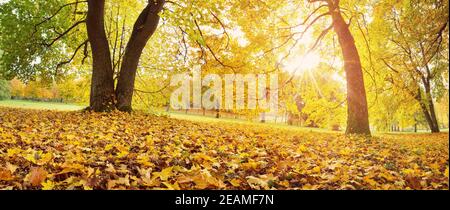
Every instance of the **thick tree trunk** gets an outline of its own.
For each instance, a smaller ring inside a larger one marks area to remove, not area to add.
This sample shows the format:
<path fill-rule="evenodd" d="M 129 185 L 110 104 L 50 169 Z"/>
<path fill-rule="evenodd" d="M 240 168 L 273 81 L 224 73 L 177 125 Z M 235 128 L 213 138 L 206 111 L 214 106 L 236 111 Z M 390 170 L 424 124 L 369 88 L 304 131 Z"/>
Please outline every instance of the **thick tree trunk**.
<path fill-rule="evenodd" d="M 431 117 L 426 106 L 423 102 L 419 102 L 419 104 L 421 108 L 426 120 L 428 125 L 429 125 L 430 130 L 434 130 L 434 125 L 432 121 Z"/>
<path fill-rule="evenodd" d="M 93 64 L 93 69 L 91 85 L 90 104 L 90 109 L 94 111 L 106 111 L 114 109 L 115 101 L 114 84 L 112 66 L 110 51 L 104 27 L 104 8 L 105 0 L 88 0 L 88 11 L 86 23 L 89 42 L 92 50 Z"/>
<path fill-rule="evenodd" d="M 432 127 L 430 127 L 432 133 L 439 133 L 440 131 L 438 121 L 436 115 L 435 109 L 434 107 L 434 103 L 431 96 L 431 93 L 427 93 L 428 96 L 427 97 L 429 110 L 431 119 Z"/>
<path fill-rule="evenodd" d="M 147 7 L 142 11 L 135 24 L 129 41 L 126 48 L 118 79 L 118 82 L 116 90 L 117 102 L 116 107 L 122 111 L 131 111 L 132 109 L 131 105 L 134 90 L 135 78 L 140 58 L 144 48 L 150 38 L 154 33 L 158 25 L 160 19 L 159 15 L 165 3 L 165 0 L 149 0 Z"/>
<path fill-rule="evenodd" d="M 434 112 L 434 106 L 432 100 L 431 102 L 431 106 L 428 108 L 425 101 L 429 101 L 428 100 L 424 100 L 422 96 L 422 92 L 420 88 L 418 88 L 418 92 L 416 98 L 421 108 L 428 125 L 432 133 L 433 132 L 434 133 L 439 132 L 439 127 L 434 113 L 434 118 L 433 118 L 431 113 Z M 430 109 L 430 110 L 427 109 L 431 108 Z"/>
<path fill-rule="evenodd" d="M 333 27 L 337 35 L 342 50 L 344 61 L 344 66 L 346 74 L 347 86 L 347 100 L 348 108 L 347 127 L 346 134 L 361 134 L 370 135 L 370 130 L 369 126 L 367 102 L 364 82 L 360 58 L 355 43 L 354 39 L 349 29 L 349 27 L 342 16 L 339 7 L 339 2 L 337 1 L 334 3 L 329 3 L 328 6 L 333 22 Z"/>
<path fill-rule="evenodd" d="M 429 106 L 431 119 L 433 124 L 433 128 L 431 130 L 432 133 L 438 133 L 440 132 L 439 125 L 436 115 L 433 101 L 432 100 L 431 98 L 429 101 Z"/>
<path fill-rule="evenodd" d="M 435 110 L 434 105 L 433 99 L 432 97 L 430 83 L 429 79 L 428 78 L 424 84 L 425 88 L 426 103 L 428 104 L 428 109 L 430 121 L 429 123 L 431 132 L 434 133 L 438 133 L 440 132 Z"/>

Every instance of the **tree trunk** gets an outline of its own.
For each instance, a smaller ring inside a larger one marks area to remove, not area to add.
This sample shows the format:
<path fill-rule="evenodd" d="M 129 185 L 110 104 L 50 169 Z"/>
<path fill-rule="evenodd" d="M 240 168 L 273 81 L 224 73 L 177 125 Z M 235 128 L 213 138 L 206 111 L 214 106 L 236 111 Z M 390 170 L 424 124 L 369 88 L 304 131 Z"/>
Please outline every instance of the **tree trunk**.
<path fill-rule="evenodd" d="M 344 66 L 346 74 L 347 88 L 347 100 L 348 108 L 347 127 L 346 134 L 361 134 L 370 135 L 370 130 L 369 126 L 367 102 L 364 82 L 360 58 L 355 43 L 354 39 L 349 29 L 349 27 L 342 16 L 339 7 L 339 0 L 334 3 L 330 2 L 328 5 L 333 22 L 333 27 L 337 35 L 342 50 L 344 61 Z"/>
<path fill-rule="evenodd" d="M 438 133 L 440 132 L 435 110 L 434 105 L 433 99 L 431 93 L 430 81 L 428 79 L 427 83 L 425 83 L 426 100 L 427 100 L 429 112 L 431 123 L 430 129 L 432 133 Z"/>
<path fill-rule="evenodd" d="M 150 38 L 154 33 L 158 25 L 160 19 L 159 15 L 165 3 L 165 0 L 157 0 L 153 1 L 149 1 L 148 5 L 142 12 L 135 23 L 130 39 L 127 45 L 121 67 L 116 91 L 117 101 L 116 107 L 121 111 L 131 111 L 132 109 L 131 105 L 134 90 L 135 78 L 140 58 L 144 48 Z"/>
<path fill-rule="evenodd" d="M 431 119 L 433 124 L 433 128 L 431 130 L 432 133 L 438 133 L 440 132 L 439 125 L 436 115 L 433 101 L 432 100 L 431 98 L 429 101 L 429 106 Z"/>
<path fill-rule="evenodd" d="M 434 124 L 433 119 L 422 97 L 421 89 L 419 87 L 418 92 L 416 99 L 418 102 L 421 108 L 425 118 L 429 127 L 432 132 L 440 132 L 435 130 L 439 130 L 438 126 L 436 129 L 435 122 Z"/>
<path fill-rule="evenodd" d="M 429 127 L 432 132 L 435 128 L 434 129 L 434 124 L 432 120 L 430 115 L 426 106 L 423 102 L 419 102 L 421 108 L 426 120 Z"/>
<path fill-rule="evenodd" d="M 115 101 L 114 84 L 112 66 L 111 57 L 109 49 L 109 46 L 104 26 L 104 8 L 105 0 L 88 0 L 88 11 L 86 23 L 88 37 L 92 51 L 93 65 L 93 69 L 91 85 L 90 104 L 90 109 L 94 111 L 106 111 L 114 109 Z"/>
<path fill-rule="evenodd" d="M 219 119 L 220 117 L 220 109 L 216 109 L 216 113 L 215 118 Z"/>

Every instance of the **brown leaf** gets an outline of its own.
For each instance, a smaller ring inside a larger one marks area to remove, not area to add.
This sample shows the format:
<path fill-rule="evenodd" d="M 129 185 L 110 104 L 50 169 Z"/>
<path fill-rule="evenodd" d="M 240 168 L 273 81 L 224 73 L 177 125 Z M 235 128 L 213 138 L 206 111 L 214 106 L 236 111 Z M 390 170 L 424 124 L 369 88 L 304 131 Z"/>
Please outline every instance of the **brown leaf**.
<path fill-rule="evenodd" d="M 407 186 L 411 188 L 412 189 L 421 189 L 422 187 L 421 182 L 420 184 L 420 179 L 418 177 L 412 176 L 408 176 L 405 178 Z"/>
<path fill-rule="evenodd" d="M 40 186 L 42 182 L 46 179 L 48 173 L 43 168 L 39 167 L 33 167 L 28 175 L 28 179 L 32 186 L 37 187 L 35 186 Z"/>

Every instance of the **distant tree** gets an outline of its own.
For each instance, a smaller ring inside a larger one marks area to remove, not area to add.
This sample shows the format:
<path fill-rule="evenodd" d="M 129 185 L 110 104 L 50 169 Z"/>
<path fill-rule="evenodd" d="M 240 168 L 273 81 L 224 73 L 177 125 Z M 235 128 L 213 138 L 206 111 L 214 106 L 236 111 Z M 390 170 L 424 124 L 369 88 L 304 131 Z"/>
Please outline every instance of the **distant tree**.
<path fill-rule="evenodd" d="M 0 80 L 0 100 L 10 99 L 11 97 L 10 90 L 10 86 L 8 81 L 1 79 Z"/>
<path fill-rule="evenodd" d="M 380 3 L 375 18 L 374 25 L 379 29 L 374 32 L 387 38 L 386 42 L 380 42 L 379 54 L 380 62 L 384 62 L 387 73 L 384 79 L 393 85 L 393 87 L 402 91 L 407 94 L 418 103 L 431 131 L 436 132 L 440 132 L 435 106 L 435 102 L 445 94 L 447 89 L 445 84 L 446 80 L 444 75 L 448 74 L 448 12 L 449 6 L 448 1 L 436 0 L 427 0 L 423 1 L 413 0 L 411 1 L 401 1 L 397 3 L 387 2 Z"/>

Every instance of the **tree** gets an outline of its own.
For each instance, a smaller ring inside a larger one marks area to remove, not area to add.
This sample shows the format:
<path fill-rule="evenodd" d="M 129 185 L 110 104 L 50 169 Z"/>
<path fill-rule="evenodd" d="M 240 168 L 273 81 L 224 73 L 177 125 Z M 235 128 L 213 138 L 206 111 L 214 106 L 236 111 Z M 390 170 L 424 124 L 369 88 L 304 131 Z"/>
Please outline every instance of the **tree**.
<path fill-rule="evenodd" d="M 174 23 L 169 26 L 174 26 L 182 32 L 182 38 L 187 51 L 186 39 L 195 40 L 203 54 L 212 54 L 215 60 L 223 66 L 227 65 L 217 57 L 212 46 L 206 43 L 206 33 L 202 31 L 201 26 L 205 22 L 217 22 L 223 29 L 223 24 L 218 17 L 216 7 L 222 7 L 222 1 L 206 2 L 178 1 L 167 1 L 172 4 L 165 11 L 172 14 L 162 14 L 166 1 L 163 0 L 133 1 L 127 2 L 116 0 L 87 1 L 77 0 L 72 1 L 58 0 L 49 1 L 53 4 L 37 14 L 32 6 L 39 7 L 51 4 L 41 0 L 28 0 L 24 2 L 13 0 L 2 6 L 2 11 L 9 15 L 1 18 L 1 25 L 9 29 L 8 34 L 1 43 L 5 46 L 13 46 L 22 42 L 28 44 L 25 48 L 9 50 L 5 52 L 10 58 L 1 63 L 7 67 L 10 79 L 16 76 L 32 79 L 37 76 L 41 77 L 51 75 L 50 81 L 56 79 L 57 71 L 52 74 L 48 69 L 60 69 L 73 67 L 72 63 L 92 63 L 92 71 L 90 109 L 94 111 L 106 111 L 117 108 L 122 111 L 131 111 L 133 93 L 137 91 L 134 87 L 137 72 L 140 62 L 140 58 L 148 41 L 156 31 L 162 15 Z M 127 30 L 128 16 L 135 16 L 134 9 L 141 6 L 145 2 L 146 6 L 136 18 L 130 34 Z M 22 58 L 32 58 L 38 60 L 45 57 L 40 54 L 30 53 L 35 51 L 42 52 L 60 52 L 58 56 L 45 56 L 54 59 L 49 61 L 45 60 L 36 63 Z M 16 26 L 25 30 L 23 34 L 30 35 L 33 39 L 23 37 L 20 41 L 14 38 Z M 38 21 L 34 18 L 28 22 L 16 24 L 30 17 L 43 17 Z M 16 8 L 20 8 L 21 16 L 16 15 Z M 80 52 L 84 53 L 81 60 L 77 56 Z M 205 17 L 205 12 L 212 14 L 209 18 Z M 61 60 L 65 57 L 71 52 L 68 60 Z M 113 11 L 117 5 L 117 15 Z M 181 55 L 186 57 L 188 53 Z M 177 54 L 174 58 L 180 58 Z M 42 68 L 34 68 L 38 65 Z M 127 36 L 128 42 L 124 41 Z M 165 63 L 171 59 L 167 58 Z M 121 30 L 118 24 L 122 25 Z M 126 46 L 122 48 L 124 42 Z M 56 65 L 47 65 L 49 63 Z"/>
<path fill-rule="evenodd" d="M 132 33 L 127 45 L 120 70 L 117 88 L 115 89 L 112 66 L 111 56 L 107 37 L 105 31 L 104 19 L 105 11 L 105 0 L 88 0 L 88 11 L 86 23 L 89 41 L 91 45 L 93 64 L 93 69 L 91 87 L 90 109 L 97 111 L 101 111 L 110 110 L 116 108 L 122 111 L 131 111 L 132 96 L 133 96 L 136 71 L 140 57 L 144 48 L 148 41 L 155 31 L 158 25 L 160 19 L 159 15 L 165 3 L 165 0 L 149 0 L 148 4 L 139 16 L 134 25 Z"/>
<path fill-rule="evenodd" d="M 8 82 L 8 81 L 1 79 L 0 80 L 0 100 L 10 99 L 11 95 L 10 90 L 10 86 Z"/>
<path fill-rule="evenodd" d="M 2 32 L 0 38 L 0 54 L 1 58 L 0 65 L 0 73 L 4 78 L 9 80 L 15 77 L 25 82 L 32 80 L 38 75 L 42 79 L 50 82 L 64 74 L 65 69 L 59 68 L 61 63 L 66 60 L 67 54 L 63 51 L 70 51 L 76 48 L 75 44 L 79 41 L 78 36 L 75 36 L 77 28 L 70 27 L 72 24 L 66 18 L 73 14 L 68 10 L 63 10 L 59 11 L 59 16 L 54 17 L 51 24 L 42 22 L 41 17 L 51 17 L 53 12 L 59 9 L 64 2 L 57 0 L 40 1 L 30 0 L 11 0 L 6 3 L 0 4 L 0 31 Z M 63 34 L 67 28 L 72 28 L 72 40 L 58 38 L 59 34 Z M 53 42 L 52 39 L 57 39 L 57 42 Z"/>
<path fill-rule="evenodd" d="M 358 51 L 356 47 L 354 38 L 349 28 L 350 24 L 346 22 L 343 16 L 342 8 L 340 6 L 340 0 L 308 0 L 310 4 L 319 3 L 319 4 L 306 18 L 302 24 L 306 25 L 304 33 L 314 24 L 319 20 L 324 17 L 330 16 L 332 21 L 331 25 L 323 30 L 318 37 L 313 47 L 314 48 L 327 34 L 332 28 L 337 35 L 343 58 L 347 84 L 347 123 L 346 134 L 361 134 L 370 135 L 370 133 L 367 100 L 361 63 Z M 319 16 L 315 14 L 319 12 Z"/>
<path fill-rule="evenodd" d="M 165 5 L 165 0 L 149 0 L 134 24 L 133 29 L 126 47 L 121 57 L 121 64 L 117 78 L 117 87 L 115 82 L 113 66 L 115 67 L 116 63 L 112 56 L 110 44 L 112 36 L 106 33 L 105 18 L 105 0 L 90 0 L 86 1 L 78 0 L 68 2 L 59 0 L 45 1 L 32 0 L 22 1 L 12 1 L 1 5 L 1 28 L 6 30 L 5 36 L 1 40 L 1 47 L 5 52 L 2 56 L 2 64 L 7 71 L 2 73 L 11 78 L 18 76 L 23 80 L 32 80 L 38 75 L 42 77 L 50 76 L 49 81 L 55 80 L 59 74 L 62 67 L 73 62 L 77 57 L 77 53 L 84 52 L 83 62 L 89 56 L 88 45 L 90 46 L 92 59 L 92 71 L 90 105 L 90 109 L 94 111 L 108 111 L 116 108 L 122 111 L 131 111 L 131 105 L 134 89 L 136 70 L 144 47 L 157 28 L 160 19 L 159 15 Z M 9 46 L 15 46 L 20 43 L 25 43 L 24 49 L 15 49 Z M 68 60 L 65 60 L 68 51 L 73 53 Z M 20 31 L 24 36 L 16 36 Z M 86 32 L 81 26 L 86 25 Z M 46 9 L 38 9 L 43 6 Z"/>
<path fill-rule="evenodd" d="M 381 43 L 384 47 L 383 52 L 380 52 L 379 58 L 385 65 L 389 73 L 385 79 L 396 87 L 404 91 L 418 103 L 431 131 L 436 132 L 440 132 L 434 101 L 440 98 L 446 91 L 444 83 L 443 73 L 448 69 L 448 48 L 443 47 L 448 45 L 448 1 L 431 0 L 427 1 L 412 1 L 402 1 L 396 4 L 380 4 L 380 9 L 376 17 L 377 21 L 374 23 L 378 28 L 377 33 L 384 34 L 388 40 L 388 45 Z"/>

